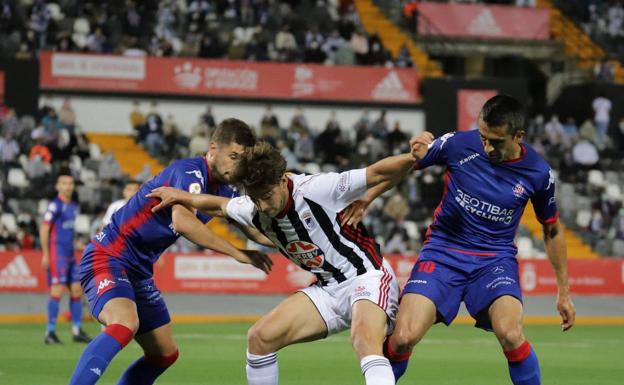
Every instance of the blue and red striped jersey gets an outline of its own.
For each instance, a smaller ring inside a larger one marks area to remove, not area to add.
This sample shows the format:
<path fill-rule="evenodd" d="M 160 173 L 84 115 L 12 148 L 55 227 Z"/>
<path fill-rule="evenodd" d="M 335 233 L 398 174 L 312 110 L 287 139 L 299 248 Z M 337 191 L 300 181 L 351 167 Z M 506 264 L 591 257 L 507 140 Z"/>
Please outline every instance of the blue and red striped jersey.
<path fill-rule="evenodd" d="M 435 140 L 431 145 L 426 156 L 418 163 L 417 168 L 422 169 L 435 164 L 446 166 L 445 185 L 443 196 L 435 212 L 433 221 L 428 230 L 424 248 L 436 248 L 454 249 L 478 256 L 515 255 L 517 251 L 514 240 L 519 223 L 527 202 L 531 201 L 537 218 L 543 223 L 554 223 L 558 218 L 555 196 L 555 177 L 549 165 L 536 151 L 526 144 L 522 144 L 522 153 L 520 158 L 496 164 L 490 162 L 482 144 L 479 131 L 448 133 Z"/>
<path fill-rule="evenodd" d="M 121 258 L 124 265 L 135 270 L 143 276 L 152 276 L 152 266 L 164 251 L 178 239 L 179 235 L 174 230 L 172 223 L 172 211 L 170 207 L 154 213 L 150 210 L 160 201 L 153 198 L 146 198 L 147 194 L 157 187 L 166 186 L 174 187 L 193 193 L 199 194 L 204 193 L 228 197 L 238 196 L 235 190 L 229 185 L 217 182 L 213 177 L 204 157 L 195 157 L 174 162 L 151 180 L 145 183 L 140 189 L 124 206 L 114 213 L 109 224 L 92 241 L 98 253 L 105 253 L 110 256 Z M 197 216 L 201 222 L 206 223 L 212 218 L 208 215 L 198 212 Z"/>
<path fill-rule="evenodd" d="M 51 258 L 57 257 L 74 258 L 74 248 L 73 244 L 74 236 L 74 223 L 79 211 L 79 207 L 77 203 L 73 201 L 64 201 L 59 195 L 50 202 L 44 215 L 44 223 L 50 225 L 50 231 L 48 245 Z"/>

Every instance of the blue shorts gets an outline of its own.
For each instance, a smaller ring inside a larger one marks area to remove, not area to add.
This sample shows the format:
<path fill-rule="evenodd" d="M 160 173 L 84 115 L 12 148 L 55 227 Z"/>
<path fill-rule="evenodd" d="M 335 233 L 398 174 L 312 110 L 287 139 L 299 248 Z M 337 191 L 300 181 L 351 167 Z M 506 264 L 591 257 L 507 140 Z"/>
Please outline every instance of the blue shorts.
<path fill-rule="evenodd" d="M 81 274 L 81 283 L 89 302 L 92 315 L 97 319 L 105 304 L 113 298 L 127 298 L 136 303 L 139 322 L 139 328 L 136 334 L 139 335 L 150 331 L 167 324 L 171 321 L 169 313 L 161 293 L 155 284 L 153 278 L 141 278 L 133 276 L 121 263 L 118 258 L 109 256 L 93 251 L 93 247 L 87 247 L 80 266 Z"/>
<path fill-rule="evenodd" d="M 64 285 L 69 285 L 80 281 L 77 271 L 78 266 L 74 257 L 68 257 L 50 256 L 50 265 L 47 274 L 48 286 L 59 284 Z"/>
<path fill-rule="evenodd" d="M 440 261 L 445 259 L 444 253 L 454 253 L 436 250 L 423 250 L 420 255 L 403 290 L 402 296 L 408 293 L 420 294 L 428 298 L 435 304 L 437 311 L 437 322 L 443 322 L 448 326 L 457 315 L 461 302 L 464 302 L 469 313 L 476 321 L 475 326 L 486 330 L 492 330 L 491 322 L 488 315 L 489 306 L 499 297 L 509 295 L 522 301 L 521 289 L 519 283 L 518 263 L 515 257 L 495 258 L 489 263 L 477 268 L 471 268 L 467 271 Z"/>

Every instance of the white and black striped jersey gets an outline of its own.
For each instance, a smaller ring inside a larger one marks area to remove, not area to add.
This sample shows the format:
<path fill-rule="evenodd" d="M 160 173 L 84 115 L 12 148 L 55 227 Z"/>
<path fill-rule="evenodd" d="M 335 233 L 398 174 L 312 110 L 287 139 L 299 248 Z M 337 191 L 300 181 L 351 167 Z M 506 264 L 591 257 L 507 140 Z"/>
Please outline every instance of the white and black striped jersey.
<path fill-rule="evenodd" d="M 290 192 L 289 199 L 283 211 L 274 218 L 268 216 L 259 211 L 247 195 L 231 199 L 227 206 L 227 216 L 242 224 L 255 227 L 266 236 L 277 246 L 281 253 L 304 269 L 315 274 L 321 286 L 334 285 L 362 274 L 373 269 L 380 269 L 382 257 L 378 246 L 361 223 L 356 228 L 340 225 L 340 212 L 366 192 L 366 169 L 359 169 L 340 173 L 329 173 L 310 175 L 293 175 L 289 177 L 288 187 Z"/>

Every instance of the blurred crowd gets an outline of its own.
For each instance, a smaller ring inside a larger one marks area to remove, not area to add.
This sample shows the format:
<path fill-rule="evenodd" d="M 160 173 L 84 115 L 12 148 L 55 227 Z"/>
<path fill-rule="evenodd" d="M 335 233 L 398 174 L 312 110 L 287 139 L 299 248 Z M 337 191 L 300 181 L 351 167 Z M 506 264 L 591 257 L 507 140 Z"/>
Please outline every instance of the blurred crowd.
<path fill-rule="evenodd" d="M 411 66 L 412 62 L 406 50 L 394 62 L 377 34 L 369 35 L 363 30 L 352 0 L 293 0 L 287 1 L 265 0 L 117 0 L 108 1 L 57 0 L 0 0 L 0 55 L 23 57 L 34 57 L 42 48 L 63 52 L 113 53 L 126 55 L 179 56 L 239 60 L 298 62 L 334 64 L 383 65 Z"/>

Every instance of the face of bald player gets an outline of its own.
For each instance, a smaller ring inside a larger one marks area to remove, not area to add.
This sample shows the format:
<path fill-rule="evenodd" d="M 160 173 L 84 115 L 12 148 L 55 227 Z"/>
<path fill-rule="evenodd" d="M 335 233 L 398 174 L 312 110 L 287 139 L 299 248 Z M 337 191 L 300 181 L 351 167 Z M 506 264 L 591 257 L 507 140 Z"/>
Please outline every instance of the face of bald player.
<path fill-rule="evenodd" d="M 208 163 L 211 169 L 212 174 L 217 181 L 230 184 L 235 183 L 237 177 L 239 164 L 241 155 L 244 153 L 245 147 L 237 143 L 233 142 L 225 144 L 212 141 L 209 145 L 208 159 Z"/>
<path fill-rule="evenodd" d="M 258 190 L 250 189 L 246 191 L 260 212 L 270 217 L 275 217 L 284 209 L 288 201 L 290 193 L 288 189 L 288 179 L 286 175 L 284 175 L 278 184 L 267 188 L 263 188 Z"/>

